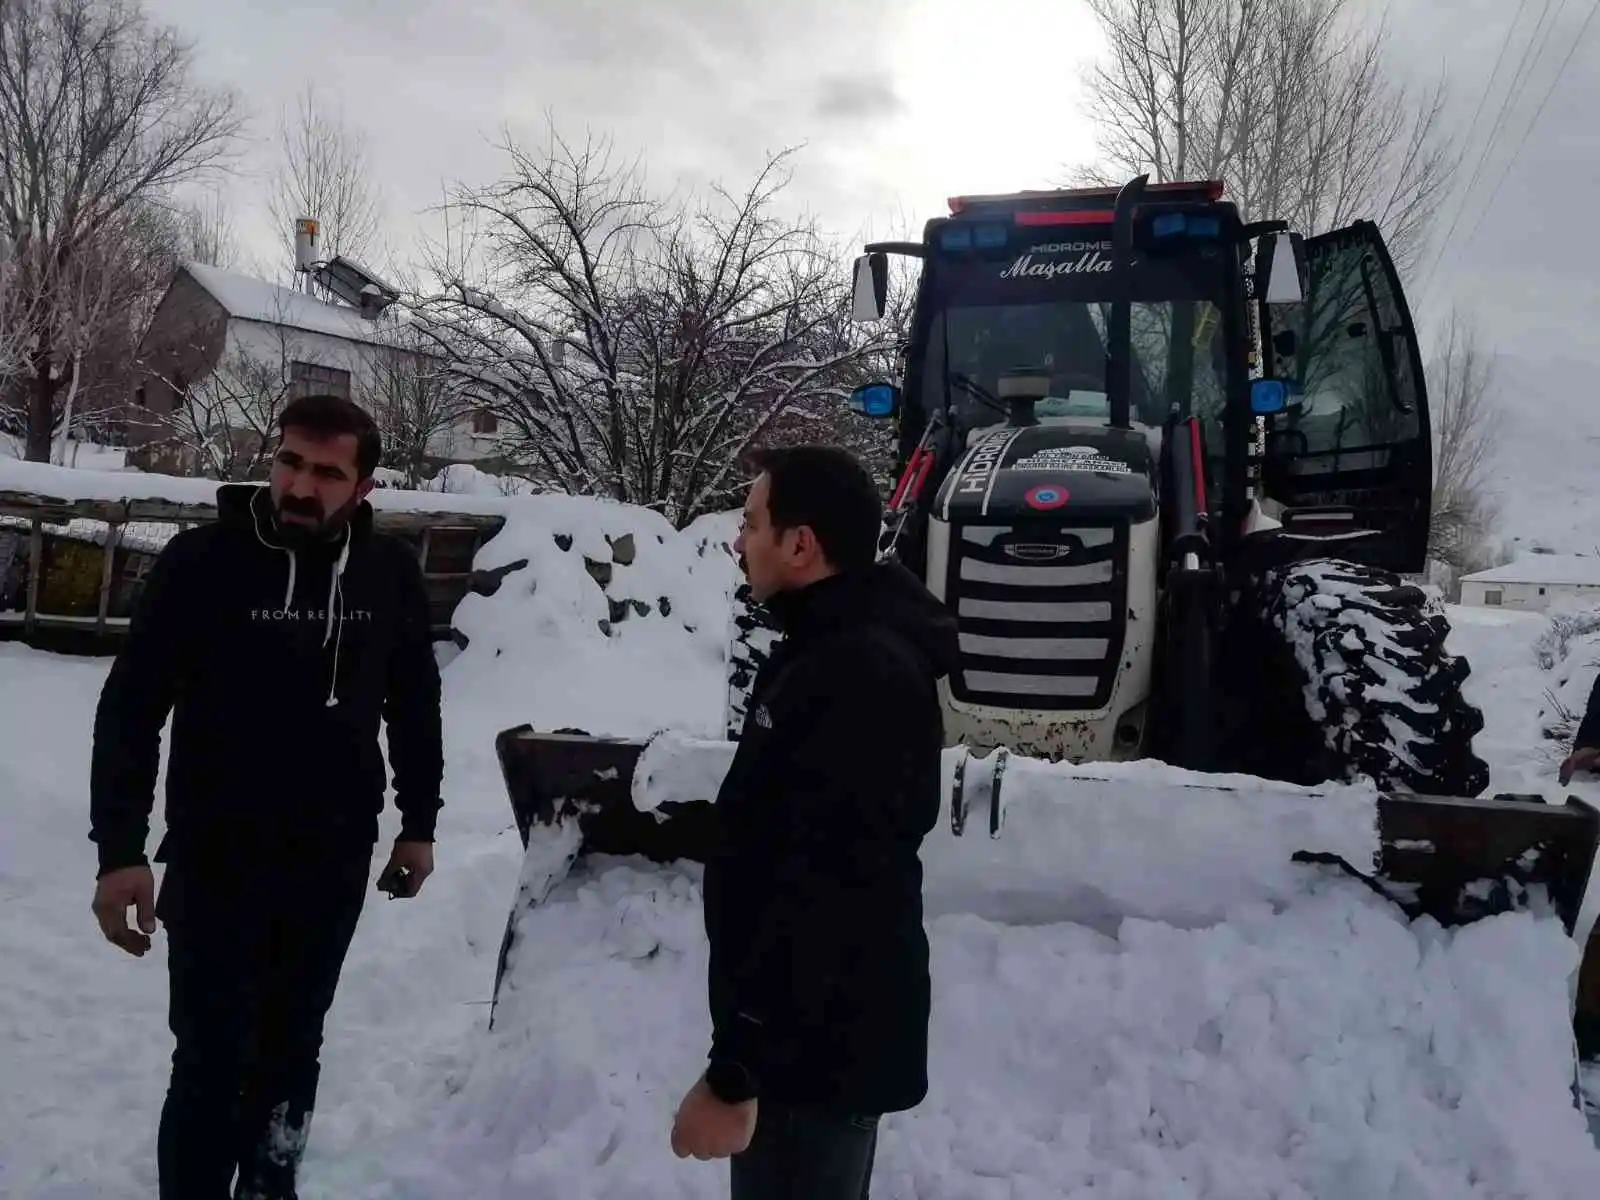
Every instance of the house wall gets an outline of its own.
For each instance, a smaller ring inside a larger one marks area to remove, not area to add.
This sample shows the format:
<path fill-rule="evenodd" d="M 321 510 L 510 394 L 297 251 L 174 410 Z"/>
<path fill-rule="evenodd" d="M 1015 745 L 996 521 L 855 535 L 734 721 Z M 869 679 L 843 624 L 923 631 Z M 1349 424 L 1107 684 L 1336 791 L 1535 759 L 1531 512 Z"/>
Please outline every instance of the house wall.
<path fill-rule="evenodd" d="M 366 343 L 294 325 L 229 317 L 226 309 L 193 277 L 180 271 L 157 309 L 142 343 L 126 412 L 129 466 L 187 476 L 204 465 L 190 447 L 196 428 L 226 424 L 232 445 L 249 455 L 260 427 L 272 425 L 272 412 L 262 413 L 262 395 L 275 407 L 309 391 L 334 390 L 372 408 L 389 381 L 391 356 L 405 352 L 389 345 Z M 497 457 L 499 437 L 476 429 L 470 415 L 430 438 L 428 471 L 449 462 L 492 463 Z M 187 415 L 177 412 L 185 386 L 195 398 Z M 245 398 L 256 398 L 255 413 L 245 412 Z"/>
<path fill-rule="evenodd" d="M 469 415 L 463 417 L 429 439 L 429 450 L 431 455 L 446 462 L 482 463 L 497 460 L 500 452 L 500 434 L 493 429 L 493 422 L 482 422 Z"/>
<path fill-rule="evenodd" d="M 1526 582 L 1512 582 L 1498 583 L 1467 579 L 1461 581 L 1461 605 L 1542 612 L 1548 610 L 1552 603 L 1565 600 L 1580 600 L 1600 603 L 1600 584 L 1545 584 Z"/>
<path fill-rule="evenodd" d="M 125 426 L 129 465 L 156 470 L 166 456 L 160 444 L 171 436 L 170 419 L 185 383 L 209 375 L 223 350 L 228 324 L 227 312 L 194 279 L 181 272 L 158 306 L 140 344 L 125 412 Z"/>

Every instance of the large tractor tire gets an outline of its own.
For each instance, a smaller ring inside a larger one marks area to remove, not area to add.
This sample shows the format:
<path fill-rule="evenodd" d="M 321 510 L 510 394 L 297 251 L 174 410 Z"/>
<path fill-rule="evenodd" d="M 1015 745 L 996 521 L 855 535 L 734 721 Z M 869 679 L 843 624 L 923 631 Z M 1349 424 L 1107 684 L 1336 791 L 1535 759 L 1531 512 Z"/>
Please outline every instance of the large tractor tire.
<path fill-rule="evenodd" d="M 734 593 L 734 611 L 727 672 L 726 738 L 736 741 L 740 738 L 755 678 L 782 634 L 768 608 L 754 600 L 748 583 L 741 583 Z"/>
<path fill-rule="evenodd" d="M 1295 708 L 1280 691 L 1295 689 L 1303 702 L 1302 738 L 1286 738 L 1284 748 L 1308 758 L 1280 774 L 1345 781 L 1365 776 L 1387 791 L 1475 797 L 1489 785 L 1489 767 L 1473 752 L 1472 739 L 1483 727 L 1483 713 L 1465 699 L 1462 688 L 1471 671 L 1466 660 L 1447 651 L 1448 619 L 1438 598 L 1391 572 L 1340 560 L 1315 560 L 1270 569 L 1257 581 L 1257 612 L 1272 643 L 1270 673 L 1277 679 L 1283 709 Z"/>

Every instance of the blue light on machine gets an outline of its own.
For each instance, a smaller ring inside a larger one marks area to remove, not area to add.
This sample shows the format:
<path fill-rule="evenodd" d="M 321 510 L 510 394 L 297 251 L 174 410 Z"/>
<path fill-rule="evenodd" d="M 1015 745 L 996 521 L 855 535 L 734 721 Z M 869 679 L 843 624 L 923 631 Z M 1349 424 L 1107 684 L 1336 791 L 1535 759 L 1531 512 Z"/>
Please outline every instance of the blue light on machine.
<path fill-rule="evenodd" d="M 1221 232 L 1219 219 L 1215 217 L 1176 213 L 1169 213 L 1154 217 L 1151 227 L 1153 237 L 1164 238 L 1182 235 L 1199 238 L 1218 238 Z"/>
<path fill-rule="evenodd" d="M 1002 223 L 962 224 L 945 225 L 939 232 L 939 248 L 945 250 L 994 249 L 1007 245 L 1007 227 Z"/>

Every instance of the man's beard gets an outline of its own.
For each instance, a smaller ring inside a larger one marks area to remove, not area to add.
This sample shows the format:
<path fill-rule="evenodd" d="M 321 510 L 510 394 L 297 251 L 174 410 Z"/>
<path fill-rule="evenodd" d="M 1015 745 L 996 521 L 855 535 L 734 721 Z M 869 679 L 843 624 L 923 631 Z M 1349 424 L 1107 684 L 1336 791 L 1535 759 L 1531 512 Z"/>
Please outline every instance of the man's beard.
<path fill-rule="evenodd" d="M 294 547 L 303 547 L 327 540 L 343 527 L 356 506 L 354 501 L 336 510 L 330 515 L 325 515 L 319 502 L 314 499 L 284 496 L 277 505 L 277 528 L 284 541 Z"/>

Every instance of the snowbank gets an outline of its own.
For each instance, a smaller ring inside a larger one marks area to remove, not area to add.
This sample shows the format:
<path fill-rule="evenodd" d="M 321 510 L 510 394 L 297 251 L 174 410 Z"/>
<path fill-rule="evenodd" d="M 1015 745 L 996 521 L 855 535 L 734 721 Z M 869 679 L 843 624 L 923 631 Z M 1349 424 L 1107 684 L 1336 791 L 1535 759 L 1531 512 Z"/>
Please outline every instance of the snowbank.
<path fill-rule="evenodd" d="M 466 463 L 452 463 L 444 466 L 433 477 L 423 479 L 416 490 L 433 493 L 495 497 L 538 494 L 541 489 L 529 479 L 516 476 L 491 474 L 472 464 Z M 406 489 L 406 473 L 396 469 L 379 467 L 374 474 L 378 487 Z"/>
<path fill-rule="evenodd" d="M 951 832 L 952 780 L 965 751 L 951 747 L 944 754 L 942 807 L 938 821 L 923 845 L 926 909 L 932 913 L 967 912 L 1010 923 L 1073 922 L 1110 930 L 1128 916 L 1194 927 L 1222 920 L 1240 905 L 1286 902 L 1303 894 L 1318 875 L 1291 860 L 1300 850 L 1334 853 L 1362 869 L 1375 869 L 1379 847 L 1375 790 L 1369 785 L 1332 785 L 1315 790 L 1246 776 L 1196 773 L 1147 762 L 1082 766 L 1011 756 L 1003 775 L 1001 835 L 990 837 L 989 782 L 996 756 L 967 758 L 966 771 L 967 823 L 960 837 Z M 732 758 L 732 743 L 688 737 L 674 730 L 650 741 L 635 770 L 634 806 L 652 812 L 664 804 L 712 800 Z"/>
<path fill-rule="evenodd" d="M 64 448 L 65 465 L 69 467 L 107 471 L 132 471 L 126 464 L 127 450 L 123 447 L 106 445 L 73 439 Z M 0 433 L 0 459 L 22 460 L 25 449 L 24 440 L 16 435 Z M 56 452 L 62 452 L 58 439 Z"/>
<path fill-rule="evenodd" d="M 1600 1157 L 1571 1101 L 1572 1068 L 1562 981 L 1576 956 L 1557 924 L 1518 914 L 1449 934 L 1425 922 L 1409 928 L 1393 909 L 1354 884 L 1323 877 L 1280 912 L 1265 904 L 1237 907 L 1226 923 L 1195 930 L 1128 918 L 1110 936 L 1072 923 L 1014 927 L 954 913 L 929 919 L 934 982 L 930 1095 L 921 1107 L 886 1120 L 872 1192 L 881 1198 L 1066 1197 L 1350 1198 L 1589 1197 L 1600 1180 Z M 708 1038 L 697 872 L 601 862 L 593 875 L 572 879 L 521 923 L 522 947 L 502 995 L 495 1036 L 449 1101 L 438 1095 L 430 1134 L 393 1151 L 393 1187 L 357 1194 L 414 1197 L 715 1197 L 725 1194 L 725 1168 L 673 1159 L 666 1141 L 675 1104 L 701 1067 Z"/>
<path fill-rule="evenodd" d="M 1316 843 L 1360 858 L 1370 797 L 1346 788 L 1315 810 L 1312 795 L 1238 779 L 1236 793 L 1203 793 L 1191 776 L 1144 766 L 1059 771 L 1053 787 L 1017 774 L 1001 842 L 990 842 L 981 812 L 959 840 L 940 824 L 928 860 L 991 890 L 950 888 L 929 903 L 934 978 L 933 1091 L 922 1107 L 887 1120 L 872 1194 L 882 1200 L 1053 1196 L 1262 1198 L 1589 1197 L 1600 1189 L 1600 1160 L 1572 1103 L 1566 983 L 1577 952 L 1552 920 L 1507 915 L 1455 933 L 1405 921 L 1365 889 L 1326 870 L 1288 865 L 1283 849 Z M 457 615 L 469 644 L 445 666 L 446 779 L 436 874 L 416 901 L 368 903 L 326 1028 L 321 1093 L 300 1193 L 305 1200 L 543 1197 L 606 1200 L 725 1196 L 726 1167 L 673 1159 L 667 1141 L 673 1109 L 701 1066 L 709 1035 L 698 870 L 594 861 L 525 917 L 492 1035 L 485 1029 L 496 958 L 524 859 L 492 750 L 495 733 L 516 723 L 644 737 L 663 728 L 702 738 L 720 729 L 735 515 L 721 514 L 679 534 L 649 513 L 589 500 L 494 497 L 507 522 L 476 565 L 505 571 L 493 596 L 469 596 Z M 132 1200 L 155 1193 L 154 1133 L 168 1066 L 163 935 L 142 961 L 106 946 L 88 911 L 94 859 L 87 831 L 87 751 L 96 695 L 108 664 L 0 646 L 0 1025 L 7 1085 L 0 1089 L 0 1193 L 38 1200 Z M 1006 887 L 1059 897 L 1054 907 L 1025 907 Z M 1000 854 L 1018 855 L 1026 870 L 1007 878 Z"/>
<path fill-rule="evenodd" d="M 1452 605 L 1447 611 L 1451 624 L 1450 649 L 1467 657 L 1472 670 L 1463 689 L 1467 699 L 1483 709 L 1486 725 L 1475 741 L 1480 753 L 1492 766 L 1490 790 L 1539 794 L 1558 804 L 1571 792 L 1600 803 L 1600 781 L 1580 776 L 1564 789 L 1556 779 L 1557 768 L 1567 753 L 1600 666 L 1600 608 L 1531 613 Z"/>
<path fill-rule="evenodd" d="M 451 695 L 494 731 L 525 723 L 544 730 L 574 727 L 596 734 L 637 737 L 668 727 L 711 734 L 720 728 L 725 698 L 725 653 L 732 630 L 732 592 L 738 580 L 737 566 L 718 541 L 727 519 L 712 519 L 679 533 L 660 515 L 630 506 L 584 498 L 546 495 L 504 499 L 505 527 L 479 550 L 474 569 L 502 574 L 493 595 L 466 595 L 455 612 L 454 625 L 468 639 L 466 648 L 450 668 Z"/>
<path fill-rule="evenodd" d="M 172 503 L 214 505 L 218 484 L 216 480 L 120 470 L 72 468 L 0 458 L 0 490 L 32 493 L 67 500 L 164 500 Z M 503 510 L 504 497 L 404 490 L 390 487 L 376 488 L 371 497 L 373 507 L 390 511 L 500 514 Z"/>

